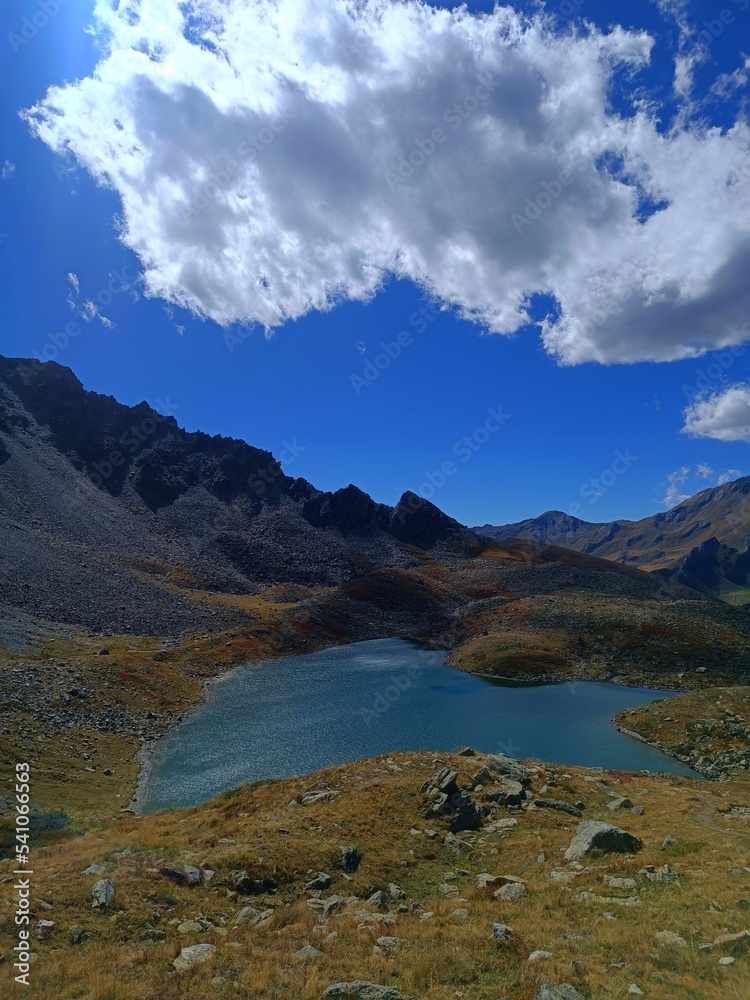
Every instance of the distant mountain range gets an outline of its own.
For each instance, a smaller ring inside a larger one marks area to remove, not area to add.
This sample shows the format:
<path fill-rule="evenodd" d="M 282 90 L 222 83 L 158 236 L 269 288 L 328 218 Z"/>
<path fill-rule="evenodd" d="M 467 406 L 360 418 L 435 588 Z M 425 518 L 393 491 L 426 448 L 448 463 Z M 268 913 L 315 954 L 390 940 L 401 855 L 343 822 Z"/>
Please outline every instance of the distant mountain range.
<path fill-rule="evenodd" d="M 495 539 L 522 538 L 565 547 L 622 563 L 671 578 L 701 592 L 738 604 L 750 602 L 750 477 L 745 477 L 721 486 L 705 490 L 669 510 L 638 521 L 621 520 L 603 523 L 591 523 L 557 511 L 549 511 L 535 518 L 501 526 L 486 525 L 473 529 L 480 534 Z"/>

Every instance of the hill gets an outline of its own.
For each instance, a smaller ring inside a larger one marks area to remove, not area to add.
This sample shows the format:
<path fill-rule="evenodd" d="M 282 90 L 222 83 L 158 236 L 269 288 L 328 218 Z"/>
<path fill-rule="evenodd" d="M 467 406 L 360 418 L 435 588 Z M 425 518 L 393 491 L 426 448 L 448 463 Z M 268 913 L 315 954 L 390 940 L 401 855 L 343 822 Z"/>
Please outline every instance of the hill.
<path fill-rule="evenodd" d="M 502 526 L 485 525 L 474 529 L 483 536 L 498 539 L 517 537 L 567 547 L 662 575 L 705 593 L 739 604 L 746 603 L 750 597 L 750 476 L 706 490 L 666 511 L 638 521 L 623 520 L 604 523 L 590 523 L 557 511 L 549 511 L 537 517 Z"/>

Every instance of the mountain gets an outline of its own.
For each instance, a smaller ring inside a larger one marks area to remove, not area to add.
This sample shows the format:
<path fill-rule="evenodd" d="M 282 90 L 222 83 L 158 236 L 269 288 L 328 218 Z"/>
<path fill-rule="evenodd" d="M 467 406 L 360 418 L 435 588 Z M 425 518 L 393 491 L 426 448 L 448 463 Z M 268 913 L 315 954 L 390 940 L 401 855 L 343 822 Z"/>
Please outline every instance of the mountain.
<path fill-rule="evenodd" d="M 637 521 L 622 520 L 604 523 L 590 523 L 557 511 L 549 511 L 537 517 L 502 526 L 487 525 L 473 529 L 486 537 L 495 539 L 524 538 L 548 544 L 560 545 L 663 575 L 705 593 L 736 603 L 744 603 L 750 600 L 750 476 L 706 490 L 665 512 Z"/>
<path fill-rule="evenodd" d="M 197 588 L 236 594 L 250 594 L 271 583 L 336 586 L 382 566 L 403 567 L 414 564 L 414 546 L 450 557 L 478 554 L 490 544 L 412 493 L 405 493 L 395 508 L 377 503 L 352 484 L 332 494 L 315 489 L 308 481 L 287 477 L 272 454 L 235 439 L 183 431 L 171 416 L 163 416 L 145 403 L 130 408 L 109 397 L 86 391 L 70 370 L 57 364 L 0 358 L 0 600 L 45 618 L 118 631 L 182 631 L 202 616 L 192 603 L 145 582 L 143 576 L 174 577 Z"/>

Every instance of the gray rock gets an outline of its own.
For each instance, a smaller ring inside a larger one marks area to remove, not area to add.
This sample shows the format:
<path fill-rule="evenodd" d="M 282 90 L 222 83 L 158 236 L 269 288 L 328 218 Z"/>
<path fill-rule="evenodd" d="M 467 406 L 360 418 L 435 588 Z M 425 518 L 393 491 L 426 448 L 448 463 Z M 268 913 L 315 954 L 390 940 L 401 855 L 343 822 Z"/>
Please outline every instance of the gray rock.
<path fill-rule="evenodd" d="M 492 930 L 492 938 L 495 940 L 500 940 L 507 941 L 512 938 L 513 932 L 511 928 L 506 925 L 499 923 L 494 923 Z"/>
<path fill-rule="evenodd" d="M 390 883 L 388 888 L 391 898 L 395 900 L 402 899 L 406 898 L 407 895 L 405 891 L 400 888 L 399 886 L 394 883 Z"/>
<path fill-rule="evenodd" d="M 519 883 L 509 883 L 496 890 L 493 894 L 494 898 L 504 901 L 517 901 L 525 896 L 526 890 L 523 884 Z"/>
<path fill-rule="evenodd" d="M 44 939 L 50 935 L 55 925 L 54 921 L 43 919 L 39 919 L 36 924 L 36 933 L 39 938 Z"/>
<path fill-rule="evenodd" d="M 566 860 L 571 861 L 578 860 L 593 850 L 597 849 L 607 852 L 634 853 L 642 849 L 643 843 L 631 834 L 603 822 L 588 820 L 579 824 L 577 832 L 565 854 Z"/>
<path fill-rule="evenodd" d="M 213 955 L 216 949 L 214 945 L 206 943 L 202 943 L 186 947 L 181 949 L 179 956 L 173 960 L 173 966 L 178 971 L 187 971 L 195 965 L 209 960 Z"/>
<path fill-rule="evenodd" d="M 565 801 L 549 798 L 539 798 L 535 800 L 536 808 L 547 808 L 567 813 L 580 818 L 583 814 L 579 808 Z"/>
<path fill-rule="evenodd" d="M 101 879 L 95 883 L 92 889 L 93 907 L 100 909 L 105 909 L 112 900 L 115 894 L 115 886 L 109 879 Z"/>
<path fill-rule="evenodd" d="M 671 846 L 677 846 L 679 843 L 678 839 L 671 835 L 667 835 L 662 843 L 661 848 L 663 850 Z"/>
<path fill-rule="evenodd" d="M 333 881 L 331 876 L 325 873 L 319 873 L 305 885 L 305 889 L 309 891 L 321 890 L 325 890 L 329 888 Z"/>
<path fill-rule="evenodd" d="M 491 755 L 486 756 L 485 765 L 492 773 L 500 775 L 505 775 L 525 785 L 530 781 L 529 770 L 517 761 L 503 754 Z"/>
<path fill-rule="evenodd" d="M 203 926 L 195 920 L 187 920 L 177 925 L 177 930 L 179 934 L 199 933 L 204 930 Z"/>
<path fill-rule="evenodd" d="M 86 869 L 81 873 L 87 875 L 101 875 L 104 869 L 102 865 L 96 864 L 92 864 Z"/>
<path fill-rule="evenodd" d="M 338 997 L 351 998 L 351 1000 L 402 1000 L 402 994 L 396 988 L 378 985 L 365 981 L 354 981 L 352 982 L 339 982 L 328 987 L 323 993 L 322 997 Z"/>
<path fill-rule="evenodd" d="M 553 957 L 553 953 L 543 950 L 536 950 L 530 954 L 527 960 L 528 962 L 533 963 L 546 960 Z"/>
<path fill-rule="evenodd" d="M 383 936 L 378 938 L 376 944 L 385 950 L 396 951 L 401 950 L 401 940 L 398 938 L 390 936 Z"/>
<path fill-rule="evenodd" d="M 191 866 L 178 867 L 168 866 L 162 866 L 159 870 L 160 874 L 168 878 L 172 881 L 179 885 L 186 886 L 194 886 L 201 883 L 202 879 L 200 870 Z"/>
<path fill-rule="evenodd" d="M 300 799 L 301 805 L 309 805 L 328 800 L 336 796 L 338 792 L 330 790 L 311 790 L 303 794 Z"/>
<path fill-rule="evenodd" d="M 322 956 L 323 952 L 313 946 L 307 945 L 295 952 L 295 958 L 302 960 L 317 958 Z"/>
<path fill-rule="evenodd" d="M 501 777 L 498 782 L 490 787 L 485 789 L 484 796 L 486 800 L 495 802 L 500 805 L 520 805 L 526 796 L 522 784 L 514 779 L 506 777 Z"/>
<path fill-rule="evenodd" d="M 464 908 L 458 908 L 452 911 L 452 915 L 461 918 L 467 918 L 469 915 L 469 911 Z"/>
<path fill-rule="evenodd" d="M 340 910 L 345 905 L 345 899 L 339 895 L 332 895 L 325 900 L 323 906 L 323 913 L 326 917 L 334 914 Z"/>
<path fill-rule="evenodd" d="M 646 870 L 645 875 L 648 880 L 660 884 L 675 884 L 679 883 L 679 875 L 668 867 L 667 864 L 656 870 Z"/>
<path fill-rule="evenodd" d="M 617 877 L 606 875 L 602 877 L 606 885 L 614 888 L 618 888 L 630 890 L 634 889 L 638 886 L 635 879 L 624 877 Z"/>
<path fill-rule="evenodd" d="M 253 926 L 260 922 L 264 915 L 258 910 L 250 906 L 248 906 L 239 910 L 234 919 L 234 926 L 247 925 Z"/>
<path fill-rule="evenodd" d="M 607 804 L 607 808 L 611 810 L 622 809 L 633 809 L 634 807 L 633 803 L 626 797 L 617 797 Z"/>
<path fill-rule="evenodd" d="M 543 984 L 535 996 L 535 1000 L 584 1000 L 583 997 L 572 985 L 565 983 L 559 984 Z"/>
<path fill-rule="evenodd" d="M 468 746 L 467 746 L 458 751 L 458 755 L 466 757 L 472 757 L 476 755 L 474 749 Z"/>
<path fill-rule="evenodd" d="M 631 984 L 628 990 L 628 994 L 634 996 L 640 996 L 644 995 L 642 990 L 635 984 Z"/>
<path fill-rule="evenodd" d="M 638 816 L 643 815 L 644 811 L 644 807 L 641 805 L 637 805 L 632 808 L 631 811 L 632 814 Z"/>
<path fill-rule="evenodd" d="M 681 936 L 671 931 L 660 931 L 655 934 L 655 940 L 659 947 L 671 947 L 683 949 L 689 947 L 688 942 Z"/>

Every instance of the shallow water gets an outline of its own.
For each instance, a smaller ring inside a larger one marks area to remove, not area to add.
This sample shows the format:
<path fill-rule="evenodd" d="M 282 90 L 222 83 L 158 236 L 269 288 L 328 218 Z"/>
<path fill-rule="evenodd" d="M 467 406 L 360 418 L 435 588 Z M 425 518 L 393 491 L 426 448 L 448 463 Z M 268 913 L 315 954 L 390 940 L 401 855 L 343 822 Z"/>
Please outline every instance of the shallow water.
<path fill-rule="evenodd" d="M 449 750 L 468 744 L 479 750 L 566 764 L 630 770 L 645 769 L 699 777 L 686 765 L 616 730 L 610 719 L 619 711 L 675 693 L 593 682 L 571 682 L 544 685 L 506 682 L 470 675 L 444 664 L 445 653 L 401 639 L 385 639 L 336 647 L 321 652 L 239 667 L 209 687 L 208 697 L 179 727 L 157 744 L 143 802 L 146 810 L 197 804 L 221 792 L 255 780 L 296 775 L 392 751 Z"/>

